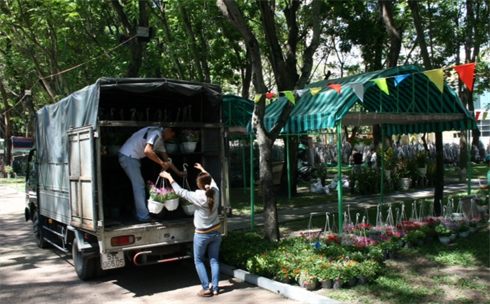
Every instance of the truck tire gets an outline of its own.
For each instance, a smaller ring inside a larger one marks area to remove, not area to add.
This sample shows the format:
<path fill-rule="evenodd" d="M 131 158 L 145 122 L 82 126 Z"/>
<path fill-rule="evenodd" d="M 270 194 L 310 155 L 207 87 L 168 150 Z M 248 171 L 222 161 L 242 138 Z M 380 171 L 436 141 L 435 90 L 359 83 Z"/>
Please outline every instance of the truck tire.
<path fill-rule="evenodd" d="M 33 224 L 33 232 L 36 242 L 37 246 L 40 248 L 46 248 L 48 247 L 48 243 L 44 240 L 45 235 L 46 235 L 44 230 L 42 227 L 42 221 L 38 218 L 41 216 L 39 216 L 37 211 L 35 211 L 32 218 Z M 42 215 L 41 218 L 43 218 Z"/>
<path fill-rule="evenodd" d="M 73 242 L 72 249 L 72 257 L 74 265 L 75 270 L 78 277 L 82 280 L 87 280 L 91 279 L 95 277 L 95 273 L 96 259 L 94 258 L 90 258 L 84 257 L 82 253 L 78 250 L 78 246 L 76 237 Z"/>

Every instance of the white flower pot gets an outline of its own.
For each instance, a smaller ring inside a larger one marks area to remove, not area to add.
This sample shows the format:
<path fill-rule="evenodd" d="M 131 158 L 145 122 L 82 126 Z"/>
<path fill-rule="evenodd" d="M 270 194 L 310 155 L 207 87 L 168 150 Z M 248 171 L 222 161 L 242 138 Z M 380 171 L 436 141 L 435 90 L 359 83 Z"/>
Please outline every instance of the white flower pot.
<path fill-rule="evenodd" d="M 177 151 L 178 147 L 178 145 L 177 144 L 167 143 L 165 145 L 165 149 L 167 152 L 168 153 L 173 153 Z"/>
<path fill-rule="evenodd" d="M 179 198 L 175 198 L 177 199 L 173 199 L 165 201 L 164 205 L 167 210 L 169 211 L 173 211 L 177 209 L 179 205 Z"/>
<path fill-rule="evenodd" d="M 195 151 L 197 144 L 197 142 L 182 142 L 180 146 L 180 150 L 184 153 L 191 153 Z"/>
<path fill-rule="evenodd" d="M 162 210 L 164 206 L 164 204 L 160 202 L 155 201 L 150 199 L 148 199 L 148 201 L 147 206 L 150 213 L 159 214 Z"/>
<path fill-rule="evenodd" d="M 411 184 L 411 179 L 409 178 L 400 178 L 399 181 L 399 187 L 400 189 L 405 191 L 409 189 Z"/>
<path fill-rule="evenodd" d="M 187 215 L 193 215 L 195 211 L 195 206 L 193 205 L 183 205 L 182 207 L 184 211 Z"/>

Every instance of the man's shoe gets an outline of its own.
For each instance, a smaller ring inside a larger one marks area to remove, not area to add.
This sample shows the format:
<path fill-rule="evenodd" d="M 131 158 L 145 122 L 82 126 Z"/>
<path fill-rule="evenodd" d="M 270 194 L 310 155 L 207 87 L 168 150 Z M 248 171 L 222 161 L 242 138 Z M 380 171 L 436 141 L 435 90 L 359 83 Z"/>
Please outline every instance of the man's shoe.
<path fill-rule="evenodd" d="M 148 218 L 143 220 L 139 220 L 140 223 L 155 223 L 156 221 L 156 220 L 150 217 Z"/>

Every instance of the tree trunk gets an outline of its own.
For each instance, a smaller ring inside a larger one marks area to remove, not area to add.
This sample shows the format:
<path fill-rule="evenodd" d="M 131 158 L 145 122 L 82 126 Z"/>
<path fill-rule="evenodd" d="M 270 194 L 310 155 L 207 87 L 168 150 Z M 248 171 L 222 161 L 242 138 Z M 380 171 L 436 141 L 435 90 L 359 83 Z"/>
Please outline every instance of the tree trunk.
<path fill-rule="evenodd" d="M 11 145 L 12 147 L 11 138 L 12 134 L 11 133 L 11 127 L 10 112 L 12 108 L 10 106 L 8 102 L 8 96 L 3 83 L 3 79 L 0 78 L 0 94 L 2 97 L 4 103 L 5 109 L 5 113 L 4 121 L 5 127 L 5 148 L 4 163 L 10 165 L 11 163 Z"/>
<path fill-rule="evenodd" d="M 397 27 L 396 27 L 393 14 L 393 1 L 383 0 L 378 0 L 378 4 L 380 8 L 382 18 L 384 22 L 390 41 L 390 47 L 389 54 L 387 60 L 387 68 L 396 67 L 401 49 L 402 39 L 402 29 Z"/>
<path fill-rule="evenodd" d="M 137 33 L 137 26 L 148 27 L 149 25 L 148 17 L 146 7 L 146 1 L 139 1 L 139 20 L 138 25 L 132 25 L 124 11 L 118 0 L 112 0 L 110 3 L 114 9 L 118 16 L 126 31 L 126 34 L 130 37 L 134 37 Z M 132 58 L 127 71 L 125 77 L 137 77 L 142 64 L 142 59 L 143 55 L 144 47 L 143 43 L 139 42 L 137 38 L 130 40 L 129 44 Z"/>

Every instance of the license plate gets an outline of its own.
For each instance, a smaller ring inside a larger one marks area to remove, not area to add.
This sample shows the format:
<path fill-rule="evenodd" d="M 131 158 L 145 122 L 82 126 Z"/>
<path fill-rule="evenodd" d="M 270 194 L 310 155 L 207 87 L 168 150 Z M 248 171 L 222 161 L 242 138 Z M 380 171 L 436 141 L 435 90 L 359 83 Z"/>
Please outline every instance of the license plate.
<path fill-rule="evenodd" d="M 122 251 L 117 252 L 101 254 L 101 265 L 103 270 L 105 270 L 124 267 L 125 265 L 124 255 Z"/>

